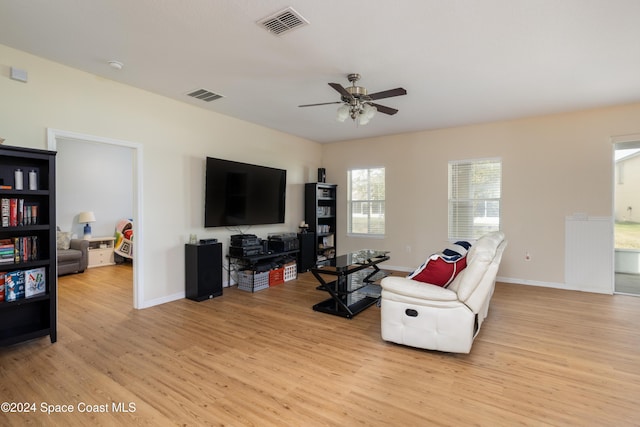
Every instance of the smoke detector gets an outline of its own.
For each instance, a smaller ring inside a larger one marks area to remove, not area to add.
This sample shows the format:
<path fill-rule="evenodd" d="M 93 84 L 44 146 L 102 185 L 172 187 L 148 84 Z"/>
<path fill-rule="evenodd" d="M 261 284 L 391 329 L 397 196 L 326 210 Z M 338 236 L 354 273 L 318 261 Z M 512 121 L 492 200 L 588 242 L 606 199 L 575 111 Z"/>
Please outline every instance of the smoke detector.
<path fill-rule="evenodd" d="M 114 60 L 110 60 L 109 62 L 108 60 L 108 65 L 112 68 L 116 70 L 120 70 L 122 69 L 124 65 L 122 62 Z"/>

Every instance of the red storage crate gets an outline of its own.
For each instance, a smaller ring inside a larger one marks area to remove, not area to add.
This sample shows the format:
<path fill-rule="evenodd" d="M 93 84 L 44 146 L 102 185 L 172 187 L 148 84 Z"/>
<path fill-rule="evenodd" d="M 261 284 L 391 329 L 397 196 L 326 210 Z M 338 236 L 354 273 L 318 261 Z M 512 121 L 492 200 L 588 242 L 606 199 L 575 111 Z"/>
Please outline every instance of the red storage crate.
<path fill-rule="evenodd" d="M 284 267 L 274 269 L 269 272 L 269 287 L 285 283 L 284 282 Z"/>

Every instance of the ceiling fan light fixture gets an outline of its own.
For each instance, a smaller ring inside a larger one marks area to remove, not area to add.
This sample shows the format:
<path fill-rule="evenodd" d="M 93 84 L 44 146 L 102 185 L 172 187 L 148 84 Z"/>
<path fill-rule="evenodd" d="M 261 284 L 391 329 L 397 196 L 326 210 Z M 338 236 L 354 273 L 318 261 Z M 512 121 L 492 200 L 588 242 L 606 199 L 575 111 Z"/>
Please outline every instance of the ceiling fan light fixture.
<path fill-rule="evenodd" d="M 372 102 L 381 99 L 404 95 L 408 92 L 402 87 L 368 94 L 367 89 L 360 86 L 356 86 L 356 82 L 361 78 L 359 74 L 352 73 L 347 76 L 353 86 L 344 87 L 338 83 L 328 83 L 331 87 L 341 95 L 340 101 L 311 104 L 299 105 L 299 107 L 306 107 L 333 104 L 341 104 L 337 111 L 336 120 L 343 123 L 349 116 L 356 124 L 363 125 L 368 123 L 375 115 L 378 111 L 387 115 L 395 115 L 399 110 Z"/>
<path fill-rule="evenodd" d="M 376 107 L 373 106 L 369 104 L 365 104 L 363 108 L 363 113 L 367 118 L 369 120 L 374 117 L 377 111 Z"/>
<path fill-rule="evenodd" d="M 340 122 L 344 122 L 349 116 L 350 109 L 348 104 L 342 104 L 337 110 L 337 115 L 336 119 Z"/>
<path fill-rule="evenodd" d="M 358 112 L 357 121 L 359 125 L 364 125 L 368 124 L 371 119 L 374 115 L 376 109 L 370 105 L 365 103 L 366 104 L 363 104 Z"/>
<path fill-rule="evenodd" d="M 370 119 L 363 114 L 361 114 L 360 116 L 359 114 L 357 121 L 358 121 L 358 125 L 365 125 L 369 123 Z"/>
<path fill-rule="evenodd" d="M 356 99 L 355 103 L 351 104 L 345 103 L 340 106 L 337 111 L 337 121 L 344 122 L 349 117 L 359 125 L 366 125 L 374 116 L 377 110 L 376 107 Z"/>

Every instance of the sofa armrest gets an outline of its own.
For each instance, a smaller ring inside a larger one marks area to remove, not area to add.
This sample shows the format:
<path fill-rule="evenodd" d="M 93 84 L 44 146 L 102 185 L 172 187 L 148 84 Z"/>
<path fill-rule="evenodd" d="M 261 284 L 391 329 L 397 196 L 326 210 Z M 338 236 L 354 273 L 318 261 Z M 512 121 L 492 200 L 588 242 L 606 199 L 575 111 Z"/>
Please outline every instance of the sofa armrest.
<path fill-rule="evenodd" d="M 458 301 L 457 294 L 451 290 L 439 286 L 417 281 L 403 277 L 394 276 L 390 276 L 385 278 L 381 281 L 381 285 L 384 290 L 390 292 L 397 294 L 415 298 L 433 301 Z"/>
<path fill-rule="evenodd" d="M 80 250 L 85 254 L 88 250 L 89 242 L 88 240 L 78 239 L 71 239 L 70 242 L 70 249 Z"/>
<path fill-rule="evenodd" d="M 70 239 L 70 249 L 75 249 L 81 251 L 82 255 L 80 262 L 79 271 L 83 271 L 87 268 L 88 264 L 88 253 L 89 241 L 82 239 Z"/>

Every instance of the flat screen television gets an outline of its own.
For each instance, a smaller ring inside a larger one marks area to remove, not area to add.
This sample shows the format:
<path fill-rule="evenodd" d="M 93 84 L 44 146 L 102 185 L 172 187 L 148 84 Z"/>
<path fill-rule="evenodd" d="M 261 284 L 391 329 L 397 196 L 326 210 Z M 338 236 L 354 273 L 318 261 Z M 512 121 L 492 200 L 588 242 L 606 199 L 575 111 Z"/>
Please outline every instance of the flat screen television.
<path fill-rule="evenodd" d="M 286 175 L 286 170 L 220 159 L 206 157 L 205 213 L 205 227 L 252 225 L 284 223 L 285 219 Z"/>

